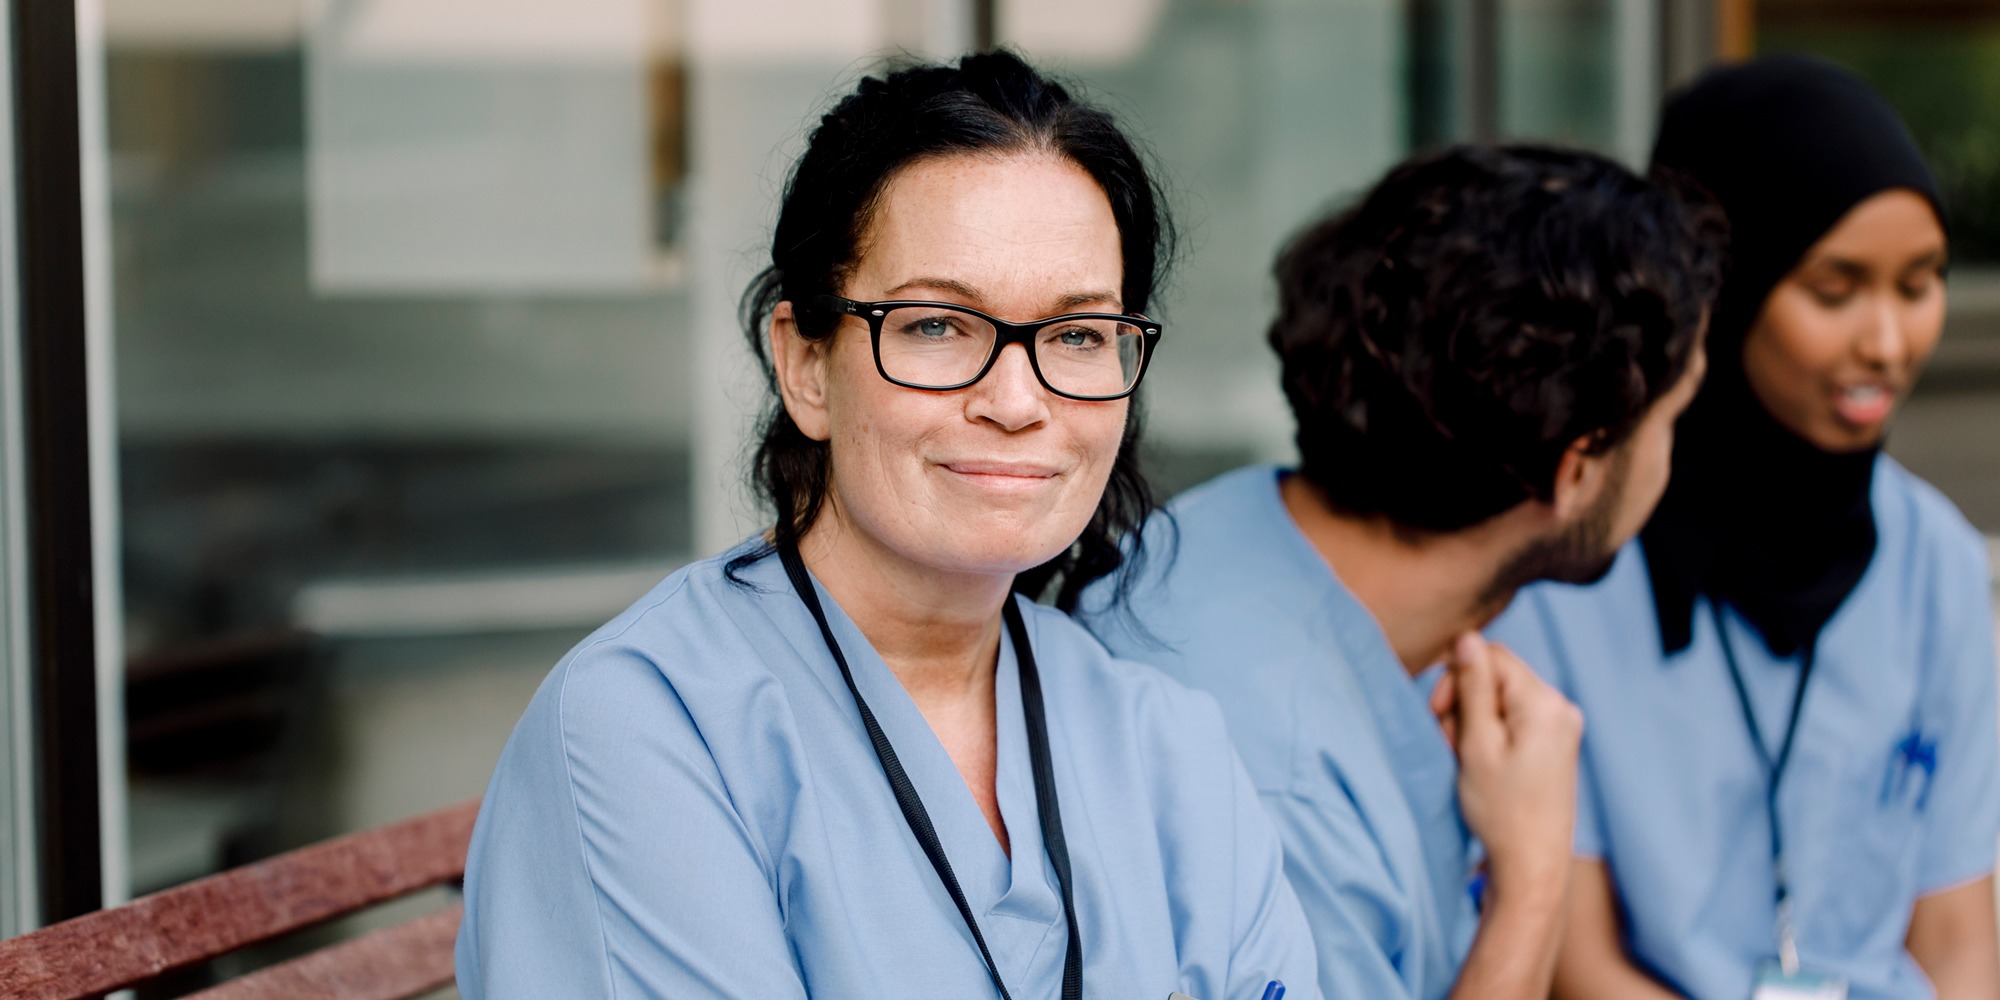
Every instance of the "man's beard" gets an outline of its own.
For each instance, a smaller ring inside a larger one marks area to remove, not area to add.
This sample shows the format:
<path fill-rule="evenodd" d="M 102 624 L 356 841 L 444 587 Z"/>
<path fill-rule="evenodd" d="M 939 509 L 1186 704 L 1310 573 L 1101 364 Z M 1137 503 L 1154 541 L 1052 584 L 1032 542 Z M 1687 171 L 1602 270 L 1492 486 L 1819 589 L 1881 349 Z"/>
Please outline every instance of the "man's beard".
<path fill-rule="evenodd" d="M 1629 441 L 1610 460 L 1605 488 L 1597 503 L 1560 532 L 1531 541 L 1506 562 L 1484 591 L 1484 603 L 1497 609 L 1505 606 L 1519 589 L 1535 582 L 1548 581 L 1585 585 L 1598 582 L 1610 572 L 1622 544 L 1613 544 L 1612 533 L 1623 503 L 1630 458 Z"/>

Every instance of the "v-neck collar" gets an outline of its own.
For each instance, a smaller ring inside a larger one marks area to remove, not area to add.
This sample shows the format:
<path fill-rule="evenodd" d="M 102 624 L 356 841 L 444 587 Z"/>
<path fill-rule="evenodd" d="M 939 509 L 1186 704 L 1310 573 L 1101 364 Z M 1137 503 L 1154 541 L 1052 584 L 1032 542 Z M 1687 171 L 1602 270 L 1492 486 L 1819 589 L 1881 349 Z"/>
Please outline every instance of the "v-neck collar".
<path fill-rule="evenodd" d="M 1325 620 L 1338 649 L 1338 660 L 1365 704 L 1365 715 L 1422 841 L 1422 853 L 1437 901 L 1446 919 L 1466 898 L 1469 840 L 1456 799 L 1457 761 L 1428 705 L 1429 685 L 1409 674 L 1372 613 L 1357 599 L 1295 521 L 1283 500 L 1281 485 L 1289 470 L 1267 466 L 1250 486 L 1243 523 L 1270 525 L 1264 547 L 1285 564 L 1272 569 L 1284 578 L 1318 583 L 1297 588 L 1299 605 L 1293 613 Z"/>
<path fill-rule="evenodd" d="M 1283 499 L 1281 486 L 1287 470 L 1272 468 L 1258 497 L 1265 508 L 1256 519 L 1276 525 L 1283 538 L 1283 549 L 1304 571 L 1302 579 L 1319 580 L 1323 586 L 1310 589 L 1320 612 L 1329 615 L 1345 662 L 1366 699 L 1379 734 L 1396 765 L 1396 778 L 1413 806 L 1438 799 L 1440 786 L 1455 804 L 1456 762 L 1428 705 L 1428 685 L 1411 675 L 1396 654 L 1380 623 L 1350 590 L 1292 516 Z"/>
<path fill-rule="evenodd" d="M 995 792 L 1012 851 L 1004 851 L 959 770 L 908 693 L 858 627 L 814 575 L 812 582 L 855 679 L 924 804 L 959 882 L 1010 982 L 1030 968 L 1063 915 L 1053 870 L 1046 857 L 1028 754 L 1017 657 L 1009 630 L 1002 627 L 994 687 L 996 731 Z M 804 622 L 800 634 L 811 639 L 801 651 L 821 674 L 824 686 L 853 720 L 852 734 L 865 745 L 868 738 L 836 665 L 818 638 L 818 629 L 795 594 L 773 556 L 752 568 L 771 575 L 759 582 L 778 592 Z M 895 826 L 914 839 L 891 801 L 888 809 Z M 1050 706 L 1052 727 L 1058 712 Z M 1030 642 L 1035 628 L 1030 615 Z"/>

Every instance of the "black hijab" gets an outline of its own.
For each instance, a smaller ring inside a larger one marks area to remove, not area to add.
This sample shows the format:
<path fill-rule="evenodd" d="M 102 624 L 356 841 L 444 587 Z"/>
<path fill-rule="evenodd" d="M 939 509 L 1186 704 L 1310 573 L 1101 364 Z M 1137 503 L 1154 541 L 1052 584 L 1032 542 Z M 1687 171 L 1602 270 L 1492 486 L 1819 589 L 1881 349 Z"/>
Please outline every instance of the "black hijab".
<path fill-rule="evenodd" d="M 1771 291 L 1854 206 L 1883 191 L 1907 188 L 1927 198 L 1943 219 L 1935 181 L 1911 136 L 1889 104 L 1857 76 L 1828 62 L 1794 55 L 1712 71 L 1672 98 L 1665 108 L 1653 165 L 1684 173 L 1714 196 L 1730 220 L 1731 257 L 1708 332 L 1709 377 L 1677 427 L 1672 478 L 1661 504 L 1642 533 L 1663 643 L 1668 654 L 1690 645 L 1695 598 L 1701 594 L 1733 607 L 1756 627 L 1775 656 L 1792 656 L 1807 648 L 1861 578 L 1878 543 L 1869 492 L 1878 450 L 1827 453 L 1783 427 L 1755 397 L 1742 372 L 1744 341 Z"/>

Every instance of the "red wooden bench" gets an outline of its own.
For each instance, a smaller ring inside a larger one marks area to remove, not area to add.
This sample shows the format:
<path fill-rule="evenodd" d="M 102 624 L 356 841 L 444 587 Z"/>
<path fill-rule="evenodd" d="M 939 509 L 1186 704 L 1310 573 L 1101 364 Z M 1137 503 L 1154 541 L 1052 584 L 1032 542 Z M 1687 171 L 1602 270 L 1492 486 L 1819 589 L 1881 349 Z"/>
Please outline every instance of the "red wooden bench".
<path fill-rule="evenodd" d="M 0 996 L 14 1000 L 82 1000 L 144 983 L 161 975 L 462 877 L 477 800 L 394 824 L 321 843 L 0 942 Z M 420 918 L 315 951 L 191 995 L 202 1000 L 407 1000 L 453 983 L 452 953 L 463 905 L 455 904 Z"/>

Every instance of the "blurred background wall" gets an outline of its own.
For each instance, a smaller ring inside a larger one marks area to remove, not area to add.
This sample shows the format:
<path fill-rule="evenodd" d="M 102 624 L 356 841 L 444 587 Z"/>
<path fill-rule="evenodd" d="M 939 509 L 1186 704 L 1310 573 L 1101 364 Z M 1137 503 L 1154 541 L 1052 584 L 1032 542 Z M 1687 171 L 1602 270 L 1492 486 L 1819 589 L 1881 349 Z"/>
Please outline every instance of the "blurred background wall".
<path fill-rule="evenodd" d="M 761 523 L 739 485 L 748 415 L 761 393 L 735 322 L 735 299 L 755 268 L 786 166 L 825 103 L 896 52 L 942 58 L 988 41 L 1015 46 L 1110 104 L 1156 154 L 1188 239 L 1162 313 L 1171 332 L 1145 392 L 1149 469 L 1170 492 L 1240 463 L 1289 457 L 1289 421 L 1262 338 L 1271 302 L 1268 261 L 1287 234 L 1416 148 L 1463 139 L 1533 139 L 1584 145 L 1643 162 L 1663 89 L 1715 59 L 1783 49 L 1825 52 L 1867 74 L 1904 112 L 1938 166 L 1955 213 L 1952 320 L 1937 362 L 1893 435 L 1891 450 L 1939 485 L 1989 534 L 2000 528 L 2000 3 L 1956 0 L 551 0 L 93 0 L 82 23 L 84 71 L 102 83 L 84 156 L 105 200 L 92 230 L 115 422 L 108 536 L 116 539 L 110 717 L 121 752 L 105 763 L 107 894 L 119 898 L 478 794 L 513 722 L 545 672 L 570 645 L 680 563 L 732 544 Z"/>

